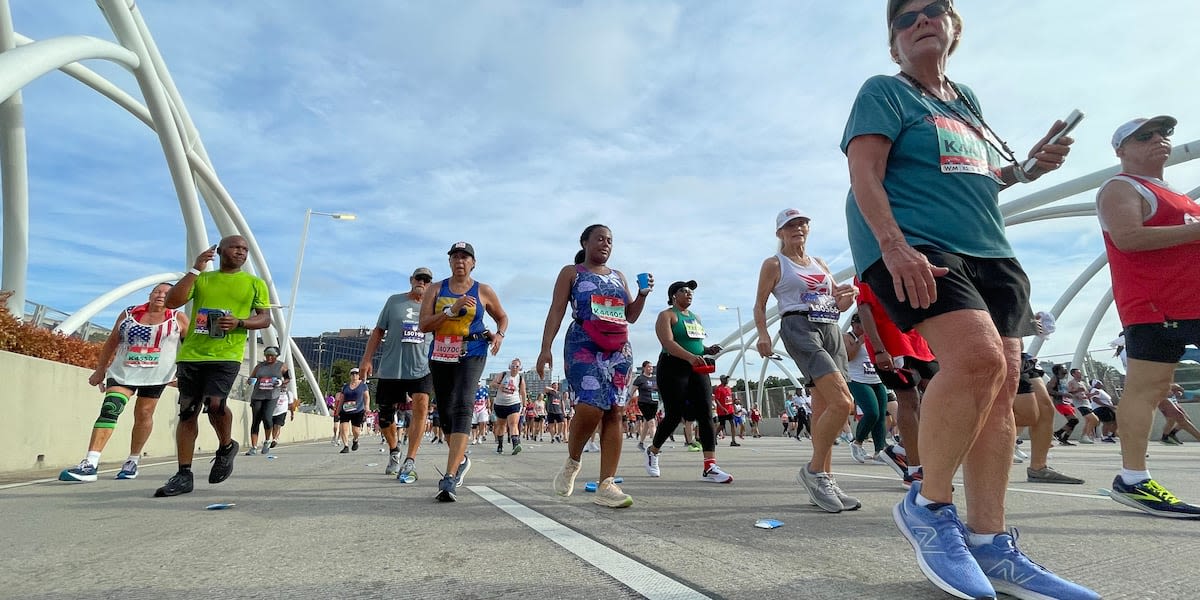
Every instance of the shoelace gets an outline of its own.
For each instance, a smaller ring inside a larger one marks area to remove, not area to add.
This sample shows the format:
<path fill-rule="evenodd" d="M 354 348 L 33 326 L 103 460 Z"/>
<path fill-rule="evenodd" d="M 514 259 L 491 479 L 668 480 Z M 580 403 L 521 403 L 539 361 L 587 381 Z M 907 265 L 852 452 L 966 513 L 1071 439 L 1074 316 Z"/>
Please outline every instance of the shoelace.
<path fill-rule="evenodd" d="M 82 460 L 76 468 L 78 470 L 85 471 L 91 467 L 90 463 L 86 460 Z"/>
<path fill-rule="evenodd" d="M 1182 502 L 1170 492 L 1164 488 L 1154 480 L 1149 480 L 1145 487 L 1148 491 L 1169 504 L 1176 504 Z"/>
<path fill-rule="evenodd" d="M 836 486 L 832 478 L 828 474 L 822 473 L 818 473 L 816 476 L 818 486 L 824 494 L 836 494 L 835 490 Z"/>

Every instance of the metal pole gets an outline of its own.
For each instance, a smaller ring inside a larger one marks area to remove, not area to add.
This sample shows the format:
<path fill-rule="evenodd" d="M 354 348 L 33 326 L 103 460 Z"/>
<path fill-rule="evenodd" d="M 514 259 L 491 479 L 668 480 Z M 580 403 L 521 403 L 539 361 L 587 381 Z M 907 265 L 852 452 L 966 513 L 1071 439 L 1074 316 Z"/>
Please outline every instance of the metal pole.
<path fill-rule="evenodd" d="M 739 326 L 739 332 L 742 348 L 742 357 L 743 385 L 746 396 L 746 409 L 748 414 L 751 408 L 750 391 L 749 387 L 748 374 L 746 362 L 746 348 L 744 336 L 744 329 L 740 311 L 740 307 L 734 307 L 736 312 Z"/>
<path fill-rule="evenodd" d="M 294 274 L 286 322 L 281 341 L 281 360 L 288 364 L 290 357 L 292 326 L 296 305 L 299 284 L 310 220 L 313 213 L 312 209 L 306 209 L 302 234 L 300 240 L 296 266 Z"/>

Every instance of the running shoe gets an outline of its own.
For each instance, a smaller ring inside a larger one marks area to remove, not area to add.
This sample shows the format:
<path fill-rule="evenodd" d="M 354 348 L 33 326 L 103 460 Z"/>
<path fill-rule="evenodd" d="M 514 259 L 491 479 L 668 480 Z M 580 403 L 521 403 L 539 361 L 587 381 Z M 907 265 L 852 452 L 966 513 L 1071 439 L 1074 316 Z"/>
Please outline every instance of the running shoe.
<path fill-rule="evenodd" d="M 713 466 L 703 472 L 701 479 L 708 482 L 725 484 L 732 483 L 733 477 L 729 474 L 725 472 L 718 466 L 714 464 Z"/>
<path fill-rule="evenodd" d="M 1169 436 L 1162 436 L 1160 443 L 1164 445 L 1182 445 L 1182 442 Z"/>
<path fill-rule="evenodd" d="M 907 473 L 907 468 L 902 480 L 902 484 L 905 489 L 909 489 L 913 484 L 923 481 L 923 470 L 918 467 L 918 470 L 912 473 Z"/>
<path fill-rule="evenodd" d="M 971 599 L 996 597 L 995 590 L 967 547 L 965 541 L 965 528 L 959 519 L 954 504 L 930 505 L 936 508 L 921 507 L 915 503 L 922 485 L 915 483 L 902 500 L 893 509 L 893 517 L 896 524 L 915 551 L 919 568 L 929 581 L 942 590 L 959 598 Z"/>
<path fill-rule="evenodd" d="M 258 454 L 257 447 L 255 446 L 251 446 L 244 455 L 249 456 L 253 456 Z"/>
<path fill-rule="evenodd" d="M 503 454 L 503 446 L 502 444 L 498 444 L 496 451 L 497 454 Z"/>
<path fill-rule="evenodd" d="M 861 502 L 857 498 L 847 495 L 838 485 L 835 478 L 831 475 L 829 477 L 831 486 L 835 494 L 842 504 L 843 510 L 848 511 L 858 510 L 861 506 Z"/>
<path fill-rule="evenodd" d="M 1018 447 L 1014 448 L 1014 457 L 1019 458 L 1026 461 L 1029 457 L 1029 455 Z"/>
<path fill-rule="evenodd" d="M 180 470 L 169 479 L 166 484 L 155 491 L 154 497 L 167 497 L 193 492 L 193 474 L 190 470 L 184 471 Z"/>
<path fill-rule="evenodd" d="M 230 444 L 224 449 L 218 449 L 215 454 L 212 460 L 214 466 L 211 467 L 208 480 L 210 484 L 217 484 L 222 482 L 228 478 L 233 472 L 234 462 L 240 446 L 236 440 L 231 440 Z"/>
<path fill-rule="evenodd" d="M 555 476 L 553 482 L 553 487 L 556 494 L 560 496 L 570 496 L 573 492 L 573 485 L 581 467 L 580 462 L 572 459 L 568 456 L 563 466 Z"/>
<path fill-rule="evenodd" d="M 399 450 L 395 451 L 389 452 L 389 458 L 387 467 L 385 469 L 385 475 L 395 475 L 399 473 L 401 460 Z"/>
<path fill-rule="evenodd" d="M 1059 438 L 1059 446 L 1075 446 L 1078 444 L 1071 442 L 1068 438 L 1064 436 Z"/>
<path fill-rule="evenodd" d="M 358 451 L 359 447 L 359 441 L 358 439 L 354 439 L 352 443 L 351 450 L 354 451 Z"/>
<path fill-rule="evenodd" d="M 1090 436 L 1085 435 L 1080 437 L 1079 443 L 1082 444 L 1091 445 L 1095 443 L 1094 439 Z"/>
<path fill-rule="evenodd" d="M 440 502 L 456 502 L 457 499 L 456 492 L 457 487 L 455 477 L 449 474 L 445 474 L 439 482 L 439 491 L 435 497 Z"/>
<path fill-rule="evenodd" d="M 98 476 L 96 467 L 84 460 L 75 467 L 63 470 L 60 474 L 58 479 L 61 481 L 74 482 L 97 482 Z"/>
<path fill-rule="evenodd" d="M 633 505 L 633 500 L 631 496 L 623 492 L 614 482 L 613 477 L 608 477 L 599 483 L 593 501 L 595 504 L 612 508 L 625 508 Z"/>
<path fill-rule="evenodd" d="M 115 479 L 120 480 L 129 480 L 136 479 L 138 474 L 138 464 L 131 460 L 126 460 L 123 464 L 121 470 L 116 474 Z"/>
<path fill-rule="evenodd" d="M 646 450 L 645 446 L 644 441 L 639 441 L 637 446 L 639 451 L 644 451 Z"/>
<path fill-rule="evenodd" d="M 647 448 L 645 452 L 646 458 L 645 469 L 649 477 L 661 477 L 660 463 L 660 456 Z"/>
<path fill-rule="evenodd" d="M 699 442 L 694 441 L 686 446 L 689 452 L 699 452 L 703 450 Z"/>
<path fill-rule="evenodd" d="M 1110 436 L 1104 436 L 1101 440 L 1101 442 L 1106 443 L 1114 444 L 1118 442 L 1117 441 L 1113 436 L 1109 435 Z"/>
<path fill-rule="evenodd" d="M 345 454 L 350 452 L 350 447 L 348 446 L 343 446 L 339 453 L 341 454 Z"/>
<path fill-rule="evenodd" d="M 1171 518 L 1200 518 L 1200 507 L 1182 502 L 1153 479 L 1147 479 L 1132 485 L 1125 484 L 1119 474 L 1113 481 L 1110 497 L 1117 502 L 1143 511 L 1156 516 Z"/>
<path fill-rule="evenodd" d="M 907 469 L 908 465 L 905 456 L 895 453 L 895 445 L 890 445 L 876 455 L 876 460 L 892 468 L 900 478 L 905 478 L 907 475 Z"/>
<path fill-rule="evenodd" d="M 832 485 L 832 481 L 829 473 L 811 473 L 806 465 L 801 468 L 797 476 L 797 481 L 805 487 L 809 495 L 811 503 L 830 513 L 838 513 L 845 509 Z"/>
<path fill-rule="evenodd" d="M 1083 479 L 1072 477 L 1059 472 L 1047 465 L 1046 467 L 1038 470 L 1027 468 L 1027 481 L 1031 483 L 1073 484 L 1082 484 L 1086 482 Z"/>
<path fill-rule="evenodd" d="M 276 448 L 277 444 L 277 440 L 272 440 L 270 443 L 269 448 L 272 449 Z"/>
<path fill-rule="evenodd" d="M 415 483 L 418 478 L 417 474 L 415 471 L 415 461 L 411 458 L 406 458 L 401 467 L 397 476 L 397 482 L 408 484 Z"/>
<path fill-rule="evenodd" d="M 1015 598 L 1045 598 L 1057 600 L 1098 600 L 1100 595 L 1089 589 L 1064 579 L 1058 576 L 1031 560 L 1020 551 L 1016 543 L 1020 533 L 1014 528 L 1010 528 L 1009 533 L 996 534 L 991 543 L 968 547 L 970 553 L 996 591 L 1007 594 Z"/>
<path fill-rule="evenodd" d="M 469 456 L 464 456 L 463 460 L 455 471 L 453 478 L 455 482 L 456 488 L 462 486 L 466 475 L 471 467 L 471 461 Z"/>
<path fill-rule="evenodd" d="M 511 450 L 511 455 L 515 455 L 519 454 L 522 450 L 522 444 L 518 443 L 514 445 L 512 451 Z"/>
<path fill-rule="evenodd" d="M 733 447 L 738 447 L 742 445 L 735 440 L 731 440 L 731 442 L 730 446 Z"/>
<path fill-rule="evenodd" d="M 852 442 L 849 447 L 852 458 L 854 461 L 860 464 L 865 464 L 868 457 L 868 453 L 859 442 Z"/>

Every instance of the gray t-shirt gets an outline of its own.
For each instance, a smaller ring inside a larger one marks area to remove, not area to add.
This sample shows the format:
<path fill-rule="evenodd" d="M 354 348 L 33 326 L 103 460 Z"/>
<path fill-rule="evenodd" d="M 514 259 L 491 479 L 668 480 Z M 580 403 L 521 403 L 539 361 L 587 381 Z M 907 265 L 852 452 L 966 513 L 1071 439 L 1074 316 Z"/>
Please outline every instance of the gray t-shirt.
<path fill-rule="evenodd" d="M 380 379 L 418 379 L 429 374 L 428 357 L 432 338 L 431 334 L 420 331 L 418 326 L 419 320 L 420 302 L 410 299 L 407 293 L 390 296 L 379 316 L 376 327 L 386 331 L 386 336 L 382 345 L 382 353 L 376 374 Z"/>

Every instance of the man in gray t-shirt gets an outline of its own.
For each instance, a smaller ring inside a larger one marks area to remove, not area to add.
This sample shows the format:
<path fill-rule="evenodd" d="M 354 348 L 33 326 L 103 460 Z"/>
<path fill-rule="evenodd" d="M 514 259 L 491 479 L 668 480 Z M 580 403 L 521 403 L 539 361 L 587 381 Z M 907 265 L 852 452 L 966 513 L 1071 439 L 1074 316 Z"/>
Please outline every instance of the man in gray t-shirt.
<path fill-rule="evenodd" d="M 389 461 L 384 474 L 397 474 L 397 479 L 404 483 L 416 482 L 415 460 L 424 432 L 432 384 L 428 362 L 432 334 L 419 331 L 419 313 L 423 295 L 433 279 L 431 270 L 422 267 L 415 270 L 410 278 L 411 290 L 388 298 L 371 333 L 358 368 L 365 380 L 373 371 L 372 360 L 382 341 L 382 352 L 378 365 L 378 384 L 376 394 L 379 410 L 379 426 L 390 448 Z M 407 418 L 407 455 L 401 464 L 395 424 L 397 411 L 411 411 L 411 418 Z"/>

